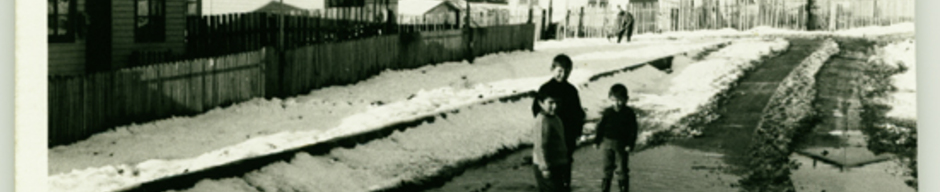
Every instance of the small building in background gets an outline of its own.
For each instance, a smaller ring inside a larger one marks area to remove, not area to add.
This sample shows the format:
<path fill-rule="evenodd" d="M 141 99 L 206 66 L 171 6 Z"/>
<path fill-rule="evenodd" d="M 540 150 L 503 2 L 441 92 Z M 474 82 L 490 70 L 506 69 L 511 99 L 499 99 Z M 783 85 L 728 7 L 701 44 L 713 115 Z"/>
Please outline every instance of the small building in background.
<path fill-rule="evenodd" d="M 262 11 L 275 11 L 284 8 L 292 10 L 296 9 L 307 10 L 314 10 L 327 8 L 326 4 L 326 0 L 201 0 L 201 15 L 214 15 L 234 13 L 244 13 Z"/>
<path fill-rule="evenodd" d="M 461 13 L 461 9 L 456 5 L 449 1 L 431 0 L 403 0 L 398 2 L 398 8 L 400 17 L 399 22 L 403 24 L 456 24 L 460 22 L 456 20 Z"/>

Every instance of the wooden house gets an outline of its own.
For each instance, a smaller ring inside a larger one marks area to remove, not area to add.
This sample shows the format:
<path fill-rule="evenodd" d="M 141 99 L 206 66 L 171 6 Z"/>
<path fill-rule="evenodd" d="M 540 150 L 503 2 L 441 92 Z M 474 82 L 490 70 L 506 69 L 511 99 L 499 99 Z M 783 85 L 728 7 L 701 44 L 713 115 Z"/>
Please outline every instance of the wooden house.
<path fill-rule="evenodd" d="M 73 75 L 84 74 L 86 70 L 85 64 L 87 47 L 86 38 L 87 32 L 85 14 L 85 2 L 76 0 L 65 1 L 61 0 L 50 0 L 48 6 L 48 64 L 49 75 Z"/>
<path fill-rule="evenodd" d="M 398 10 L 400 10 L 399 14 L 402 18 L 399 23 L 406 24 L 456 24 L 460 22 L 457 19 L 461 12 L 460 8 L 449 1 L 431 0 L 403 0 L 398 2 Z"/>
<path fill-rule="evenodd" d="M 149 58 L 153 61 L 170 58 L 185 51 L 184 33 L 186 24 L 186 15 L 191 5 L 191 0 L 49 0 L 48 14 L 50 23 L 48 27 L 49 51 L 49 74 L 54 76 L 59 75 L 78 75 L 93 72 L 114 70 L 139 64 L 143 58 Z"/>
<path fill-rule="evenodd" d="M 202 0 L 201 7 L 202 15 L 216 15 L 234 13 L 263 12 L 271 12 L 282 9 L 286 9 L 293 10 L 297 9 L 308 10 L 315 10 L 327 8 L 326 5 L 326 0 Z"/>

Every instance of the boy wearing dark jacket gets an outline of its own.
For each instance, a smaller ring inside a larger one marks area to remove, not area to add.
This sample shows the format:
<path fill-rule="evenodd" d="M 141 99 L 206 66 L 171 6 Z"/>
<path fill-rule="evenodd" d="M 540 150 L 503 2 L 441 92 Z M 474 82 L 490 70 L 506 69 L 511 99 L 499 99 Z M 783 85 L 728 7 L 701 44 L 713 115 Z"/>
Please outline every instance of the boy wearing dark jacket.
<path fill-rule="evenodd" d="M 638 125 L 635 112 L 625 104 L 629 98 L 627 88 L 621 84 L 616 84 L 611 87 L 609 94 L 609 98 L 614 102 L 613 106 L 607 108 L 603 111 L 601 120 L 596 127 L 595 143 L 594 148 L 600 148 L 604 157 L 604 175 L 601 187 L 603 192 L 609 192 L 613 174 L 617 166 L 616 159 L 619 158 L 619 162 L 621 169 L 618 180 L 620 191 L 625 192 L 629 190 L 629 171 L 628 164 L 629 158 L 628 153 L 634 149 L 638 134 Z"/>
<path fill-rule="evenodd" d="M 585 114 L 581 104 L 576 87 L 567 81 L 572 69 L 573 63 L 568 55 L 560 54 L 553 59 L 552 68 L 553 78 L 541 86 L 537 92 L 547 94 L 558 102 L 556 111 L 556 115 L 560 118 L 564 128 L 565 142 L 566 146 L 569 150 L 567 151 L 568 163 L 562 175 L 566 188 L 570 186 L 570 182 L 571 164 L 573 164 L 572 156 L 575 149 L 577 140 L 581 137 L 583 129 Z M 537 103 L 533 103 L 532 109 L 533 115 L 537 115 L 542 109 Z"/>

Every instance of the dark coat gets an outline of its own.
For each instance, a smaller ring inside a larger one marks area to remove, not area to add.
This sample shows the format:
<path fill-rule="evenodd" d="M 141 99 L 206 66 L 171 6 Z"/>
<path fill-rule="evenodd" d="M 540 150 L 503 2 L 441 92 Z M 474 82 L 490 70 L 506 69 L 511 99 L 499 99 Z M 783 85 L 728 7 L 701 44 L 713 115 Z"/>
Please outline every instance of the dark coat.
<path fill-rule="evenodd" d="M 542 85 L 539 89 L 539 93 L 543 93 L 551 96 L 557 100 L 557 105 L 555 114 L 560 118 L 565 128 L 565 134 L 566 144 L 572 149 L 573 149 L 578 139 L 582 134 L 585 116 L 586 116 L 585 112 L 581 104 L 577 89 L 571 84 L 567 82 L 558 82 L 553 79 Z M 535 116 L 542 110 L 537 102 L 533 102 L 532 108 L 533 116 Z"/>
<path fill-rule="evenodd" d="M 596 127 L 596 134 L 595 139 L 598 143 L 604 139 L 610 139 L 619 141 L 634 149 L 638 135 L 638 127 L 637 116 L 633 109 L 629 107 L 624 107 L 618 111 L 612 108 L 608 108 L 603 111 L 601 120 Z"/>

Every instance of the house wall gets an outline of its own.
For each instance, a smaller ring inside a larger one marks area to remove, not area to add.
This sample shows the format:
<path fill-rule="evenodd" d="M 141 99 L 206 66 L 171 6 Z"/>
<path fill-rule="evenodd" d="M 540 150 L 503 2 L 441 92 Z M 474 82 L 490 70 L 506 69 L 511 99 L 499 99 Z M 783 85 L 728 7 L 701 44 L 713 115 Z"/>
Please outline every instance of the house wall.
<path fill-rule="evenodd" d="M 456 16 L 457 10 L 454 9 L 446 5 L 442 4 L 428 11 L 425 15 L 427 15 L 430 23 L 445 23 L 456 24 Z"/>
<path fill-rule="evenodd" d="M 84 39 L 77 39 L 73 42 L 61 43 L 48 43 L 48 75 L 79 75 L 86 72 L 85 64 L 86 58 L 86 44 Z M 78 0 L 76 3 L 77 13 L 81 14 L 86 12 L 85 7 L 85 0 Z"/>
<path fill-rule="evenodd" d="M 186 0 L 166 0 L 166 17 L 165 42 L 143 43 L 138 43 L 134 41 L 134 2 L 129 0 L 112 0 L 112 43 L 111 70 L 118 69 L 128 66 L 132 52 L 137 51 L 163 51 L 170 50 L 175 55 L 183 54 L 185 51 L 184 33 L 186 24 Z"/>
<path fill-rule="evenodd" d="M 48 47 L 48 70 L 49 75 L 57 76 L 60 75 L 79 75 L 85 73 L 85 57 L 86 51 L 84 42 L 79 43 L 50 43 Z"/>

